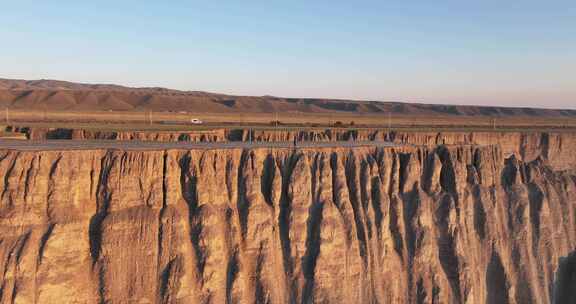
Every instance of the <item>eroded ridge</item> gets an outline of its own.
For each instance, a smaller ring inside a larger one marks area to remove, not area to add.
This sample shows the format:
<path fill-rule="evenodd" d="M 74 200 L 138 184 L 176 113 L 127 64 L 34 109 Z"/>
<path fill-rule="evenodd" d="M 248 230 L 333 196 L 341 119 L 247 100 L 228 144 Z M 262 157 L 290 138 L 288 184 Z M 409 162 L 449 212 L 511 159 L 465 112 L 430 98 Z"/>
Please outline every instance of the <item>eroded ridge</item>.
<path fill-rule="evenodd" d="M 0 213 L 0 303 L 407 303 L 549 303 L 552 298 L 554 277 L 559 259 L 575 249 L 576 176 L 569 171 L 555 171 L 541 156 L 529 162 L 504 154 L 498 146 L 442 146 L 434 147 L 275 149 L 249 149 L 146 151 L 5 151 L 0 154 L 1 189 Z"/>

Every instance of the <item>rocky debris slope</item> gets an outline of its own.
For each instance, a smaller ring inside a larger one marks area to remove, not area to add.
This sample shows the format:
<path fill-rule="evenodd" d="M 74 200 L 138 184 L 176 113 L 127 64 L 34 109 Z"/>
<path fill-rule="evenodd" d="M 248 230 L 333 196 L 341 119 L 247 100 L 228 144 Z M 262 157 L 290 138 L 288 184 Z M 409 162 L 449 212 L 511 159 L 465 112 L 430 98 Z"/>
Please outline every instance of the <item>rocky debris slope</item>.
<path fill-rule="evenodd" d="M 542 157 L 526 162 L 514 156 L 506 157 L 498 146 L 441 146 L 437 147 L 285 149 L 160 151 L 63 151 L 29 152 L 7 151 L 0 152 L 0 194 L 0 303 L 403 303 L 549 303 L 553 297 L 555 276 L 560 258 L 568 255 L 576 247 L 576 176 L 570 171 L 555 171 Z"/>

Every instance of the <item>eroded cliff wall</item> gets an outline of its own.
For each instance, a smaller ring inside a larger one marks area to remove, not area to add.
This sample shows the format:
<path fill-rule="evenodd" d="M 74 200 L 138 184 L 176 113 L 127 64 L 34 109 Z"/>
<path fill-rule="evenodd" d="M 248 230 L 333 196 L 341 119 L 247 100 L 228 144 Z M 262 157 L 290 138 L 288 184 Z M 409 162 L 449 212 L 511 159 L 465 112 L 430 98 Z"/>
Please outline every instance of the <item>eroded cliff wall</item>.
<path fill-rule="evenodd" d="M 158 132 L 132 131 L 102 131 L 75 129 L 50 129 L 30 128 L 20 129 L 13 127 L 8 127 L 15 130 L 26 133 L 30 139 L 36 139 L 121 140 L 158 141 L 219 142 L 234 141 L 254 141 L 258 142 L 291 141 L 295 138 L 300 141 L 343 141 L 352 140 L 361 141 L 384 140 L 401 144 L 434 146 L 441 145 L 499 145 L 506 158 L 512 155 L 521 160 L 528 162 L 540 157 L 546 160 L 555 170 L 576 169 L 576 153 L 572 153 L 576 148 L 576 132 L 534 132 L 500 131 L 482 132 L 450 131 L 440 132 L 388 131 L 381 129 L 293 129 L 280 130 L 266 129 L 218 129 L 175 132 L 168 131 Z"/>
<path fill-rule="evenodd" d="M 403 131 L 388 131 L 380 129 L 329 129 L 325 130 L 276 131 L 272 130 L 237 130 L 234 137 L 229 137 L 246 141 L 250 138 L 255 141 L 290 141 L 296 138 L 303 141 L 335 141 L 350 140 L 365 141 L 380 140 L 403 144 L 422 146 L 453 145 L 499 145 L 505 157 L 513 155 L 518 159 L 528 162 L 540 157 L 547 160 L 554 169 L 563 170 L 576 167 L 576 153 L 572 153 L 576 148 L 576 132 L 548 132 L 486 131 L 482 132 L 476 131 L 471 132 L 461 131 L 429 132 Z"/>
<path fill-rule="evenodd" d="M 424 303 L 548 303 L 552 298 L 555 274 L 560 257 L 568 255 L 575 247 L 576 177 L 568 171 L 555 171 L 541 158 L 525 163 L 514 157 L 506 158 L 498 146 L 424 147 L 293 150 L 287 149 L 160 151 L 91 151 L 1 152 L 0 171 L 3 181 L 0 185 L 0 303 Z"/>

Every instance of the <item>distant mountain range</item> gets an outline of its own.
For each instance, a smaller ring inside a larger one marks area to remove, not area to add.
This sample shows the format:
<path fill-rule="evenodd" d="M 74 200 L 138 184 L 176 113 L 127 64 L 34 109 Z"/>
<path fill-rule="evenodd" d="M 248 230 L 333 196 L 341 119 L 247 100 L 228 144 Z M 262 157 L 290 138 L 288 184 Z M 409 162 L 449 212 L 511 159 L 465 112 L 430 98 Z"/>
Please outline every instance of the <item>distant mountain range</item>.
<path fill-rule="evenodd" d="M 446 105 L 394 102 L 342 100 L 315 98 L 287 98 L 268 96 L 239 96 L 193 91 L 182 91 L 163 88 L 134 88 L 117 85 L 101 84 L 86 84 L 55 80 L 26 80 L 0 79 L 0 107 L 13 109 L 75 111 L 173 111 L 225 113 L 235 112 L 254 113 L 288 112 L 331 113 L 386 114 L 390 112 L 397 114 L 416 115 L 497 116 L 576 117 L 576 110 L 482 106 Z"/>

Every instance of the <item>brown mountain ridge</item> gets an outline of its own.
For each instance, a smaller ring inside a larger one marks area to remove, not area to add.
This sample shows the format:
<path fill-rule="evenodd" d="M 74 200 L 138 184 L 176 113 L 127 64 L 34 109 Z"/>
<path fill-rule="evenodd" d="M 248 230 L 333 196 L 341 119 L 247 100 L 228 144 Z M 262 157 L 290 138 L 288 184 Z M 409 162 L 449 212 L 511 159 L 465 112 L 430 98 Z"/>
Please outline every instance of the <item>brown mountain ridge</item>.
<path fill-rule="evenodd" d="M 446 105 L 394 102 L 345 100 L 314 98 L 289 98 L 269 96 L 237 96 L 195 91 L 182 91 L 156 87 L 134 88 L 109 84 L 86 84 L 55 80 L 20 80 L 0 78 L 0 107 L 13 109 L 32 110 L 77 111 L 175 111 L 223 113 L 230 112 L 259 113 L 286 112 L 367 114 L 384 115 L 388 113 L 412 115 L 485 116 L 576 117 L 576 110 L 561 109 L 523 108 L 483 106 Z"/>

